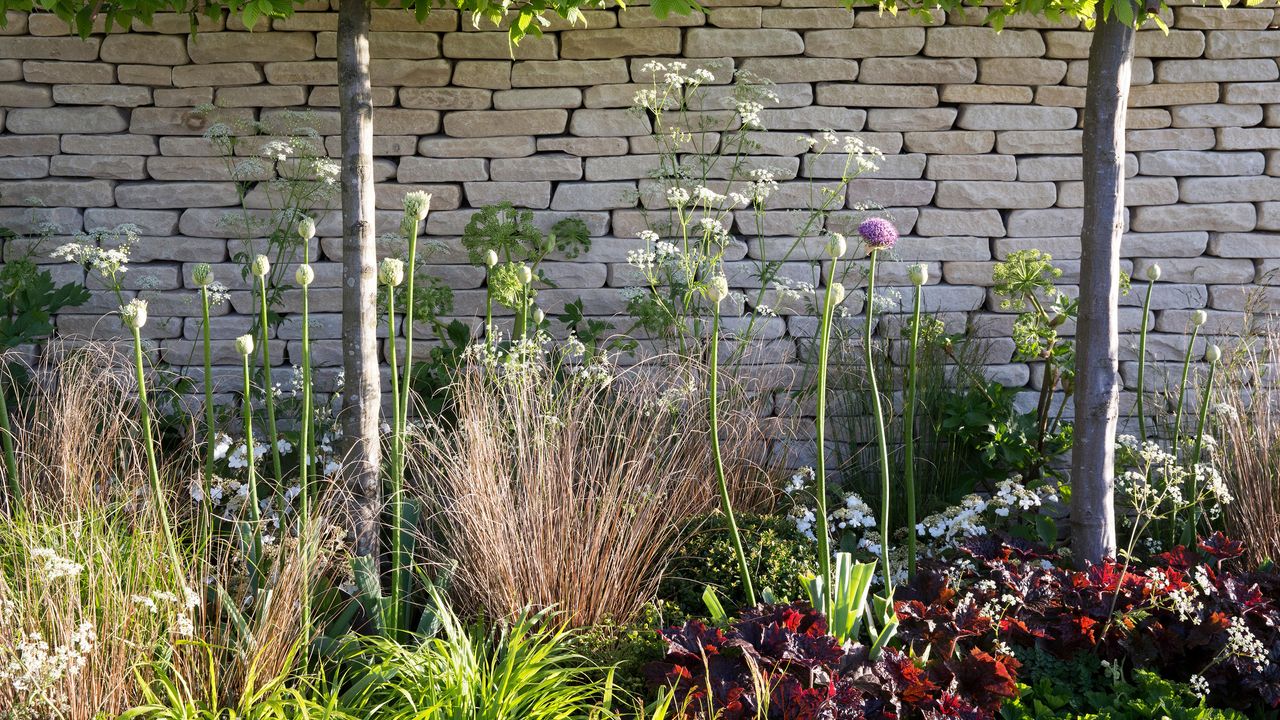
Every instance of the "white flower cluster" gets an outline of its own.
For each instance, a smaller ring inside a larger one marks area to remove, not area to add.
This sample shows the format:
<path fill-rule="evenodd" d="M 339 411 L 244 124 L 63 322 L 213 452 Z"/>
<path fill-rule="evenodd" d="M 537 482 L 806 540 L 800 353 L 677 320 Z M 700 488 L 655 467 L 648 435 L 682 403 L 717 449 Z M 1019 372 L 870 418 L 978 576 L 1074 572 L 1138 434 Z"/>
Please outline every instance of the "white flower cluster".
<path fill-rule="evenodd" d="M 1030 489 L 1023 484 L 1021 477 L 1016 475 L 997 484 L 995 493 L 989 497 L 973 494 L 964 497 L 959 505 L 927 517 L 916 526 L 916 532 L 935 546 L 935 551 L 954 546 L 966 538 L 985 535 L 995 518 L 1008 518 L 1014 515 L 1036 511 L 1047 502 L 1057 502 L 1057 494 L 1049 487 L 1036 490 Z"/>
<path fill-rule="evenodd" d="M 45 580 L 52 581 L 67 578 L 75 578 L 83 571 L 84 566 L 58 554 L 55 550 L 47 548 L 31 548 L 30 553 L 31 561 L 40 565 L 41 575 Z"/>
<path fill-rule="evenodd" d="M 23 635 L 11 645 L 0 645 L 0 682 L 8 686 L 14 694 L 25 698 L 27 709 L 34 711 L 34 717 L 63 717 L 69 709 L 68 694 L 61 684 L 67 679 L 76 677 L 85 666 L 97 640 L 96 631 L 92 624 L 84 622 L 71 632 L 65 643 L 53 646 L 38 631 Z"/>
<path fill-rule="evenodd" d="M 127 271 L 127 264 L 129 260 L 129 245 L 124 245 L 114 248 L 100 248 L 84 240 L 78 240 L 60 246 L 51 253 L 51 257 L 68 262 L 81 265 L 87 269 L 106 277 Z"/>
<path fill-rule="evenodd" d="M 1224 656 L 1235 657 L 1250 661 L 1260 670 L 1265 668 L 1269 664 L 1269 660 L 1266 646 L 1252 632 L 1248 627 L 1247 623 L 1242 617 L 1233 617 L 1227 631 L 1227 642 L 1222 651 Z"/>

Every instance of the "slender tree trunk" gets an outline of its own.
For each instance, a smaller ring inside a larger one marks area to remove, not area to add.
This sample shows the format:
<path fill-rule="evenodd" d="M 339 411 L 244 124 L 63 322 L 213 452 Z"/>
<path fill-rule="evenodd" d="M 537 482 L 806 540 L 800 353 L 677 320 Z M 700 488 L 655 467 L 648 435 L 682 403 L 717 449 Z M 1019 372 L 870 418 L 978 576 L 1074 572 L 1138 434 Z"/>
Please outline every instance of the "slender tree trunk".
<path fill-rule="evenodd" d="M 377 349 L 375 216 L 372 150 L 372 103 L 369 59 L 370 0 L 340 0 L 337 39 L 337 59 L 340 100 L 342 163 L 341 175 L 343 235 L 343 346 L 345 381 L 342 400 L 342 427 L 346 442 L 345 474 L 351 494 L 350 519 L 357 556 L 374 553 L 377 547 L 380 498 L 380 457 L 379 426 L 381 403 L 381 388 Z"/>
<path fill-rule="evenodd" d="M 1119 255 L 1124 219 L 1124 184 L 1125 130 L 1135 32 L 1132 26 L 1111 18 L 1099 20 L 1094 30 L 1089 59 L 1082 155 L 1085 205 L 1081 242 L 1080 297 L 1076 339 L 1075 424 L 1072 457 L 1072 548 L 1077 563 L 1095 563 L 1116 553 L 1116 540 L 1113 497 L 1114 487 L 1114 438 L 1118 417 L 1118 329 Z"/>

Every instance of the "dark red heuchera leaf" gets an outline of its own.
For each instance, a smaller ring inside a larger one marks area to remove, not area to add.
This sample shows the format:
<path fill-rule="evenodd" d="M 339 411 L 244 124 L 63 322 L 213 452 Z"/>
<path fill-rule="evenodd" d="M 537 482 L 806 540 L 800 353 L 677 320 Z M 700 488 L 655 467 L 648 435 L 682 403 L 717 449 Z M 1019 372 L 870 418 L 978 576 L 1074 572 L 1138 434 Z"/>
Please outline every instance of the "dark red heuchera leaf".
<path fill-rule="evenodd" d="M 1182 572 L 1201 564 L 1201 557 L 1181 544 L 1169 551 L 1156 556 L 1156 561 L 1168 568 Z"/>
<path fill-rule="evenodd" d="M 1239 541 L 1228 540 L 1223 533 L 1219 531 L 1209 538 L 1202 541 L 1198 544 L 1199 548 L 1214 558 L 1220 563 L 1224 560 L 1234 559 L 1243 555 L 1244 551 L 1243 543 Z"/>
<path fill-rule="evenodd" d="M 952 673 L 960 695 L 968 699 L 976 706 L 994 713 L 1004 700 L 1017 697 L 1018 693 L 1016 674 L 1019 664 L 1015 659 L 1007 656 L 995 656 L 974 647 L 966 657 L 948 662 L 947 667 Z"/>

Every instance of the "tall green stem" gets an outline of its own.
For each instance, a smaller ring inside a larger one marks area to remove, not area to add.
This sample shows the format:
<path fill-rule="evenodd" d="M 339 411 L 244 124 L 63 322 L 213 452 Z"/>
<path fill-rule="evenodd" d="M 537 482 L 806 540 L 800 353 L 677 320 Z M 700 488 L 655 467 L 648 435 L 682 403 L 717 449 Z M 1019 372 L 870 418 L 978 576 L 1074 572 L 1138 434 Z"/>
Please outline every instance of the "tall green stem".
<path fill-rule="evenodd" d="M 916 284 L 907 370 L 908 378 L 907 396 L 903 413 L 904 465 L 904 478 L 906 497 L 908 578 L 914 578 L 916 571 L 916 525 L 917 505 L 914 467 L 915 451 L 915 415 L 917 399 L 917 363 L 922 305 L 923 284 Z"/>
<path fill-rule="evenodd" d="M 1192 355 L 1199 330 L 1199 325 L 1194 325 L 1192 331 L 1185 355 L 1181 375 L 1173 432 L 1173 451 L 1176 457 L 1180 458 L 1182 453 L 1181 445 L 1182 423 L 1186 391 L 1188 383 Z"/>
<path fill-rule="evenodd" d="M 243 420 L 245 434 L 248 488 L 248 496 L 249 514 L 252 525 L 251 534 L 253 545 L 253 557 L 251 561 L 251 583 L 254 593 L 260 587 L 263 552 L 261 537 L 260 508 L 260 499 L 257 481 L 255 443 L 253 435 L 253 425 L 251 401 L 251 374 L 250 353 L 243 353 Z"/>
<path fill-rule="evenodd" d="M 403 373 L 400 389 L 403 396 L 399 398 L 400 428 L 402 434 L 406 430 L 414 348 L 415 296 L 416 250 L 418 239 L 418 223 L 414 222 L 409 234 L 407 261 L 406 286 L 405 300 L 406 310 L 403 322 L 404 326 L 405 350 Z M 400 472 L 403 477 L 405 459 L 402 454 Z"/>
<path fill-rule="evenodd" d="M 1142 308 L 1143 313 L 1138 352 L 1138 364 L 1136 410 L 1138 418 L 1139 442 L 1144 444 L 1147 438 L 1145 413 L 1144 408 L 1146 352 L 1150 308 L 1155 282 L 1151 280 L 1148 284 Z"/>
<path fill-rule="evenodd" d="M 388 323 L 390 343 L 389 356 L 391 388 L 393 401 L 390 502 L 392 513 L 391 533 L 392 537 L 391 594 L 391 614 L 389 626 L 393 632 L 400 632 L 401 626 L 404 586 L 402 580 L 407 564 L 404 554 L 403 528 L 404 522 L 403 492 L 403 428 L 401 424 L 403 400 L 400 387 L 395 336 L 394 286 L 388 283 Z"/>
<path fill-rule="evenodd" d="M 209 517 L 211 484 L 215 466 L 214 456 L 216 441 L 215 413 L 213 401 L 213 391 L 210 307 L 209 291 L 207 285 L 200 286 L 201 307 L 201 325 L 203 358 L 204 405 L 206 428 L 206 448 L 205 471 L 203 481 L 203 503 L 206 519 Z"/>
<path fill-rule="evenodd" d="M 833 609 L 834 601 L 832 586 L 830 537 L 827 507 L 825 428 L 827 396 L 828 365 L 831 329 L 835 305 L 833 293 L 837 259 L 832 259 L 824 297 L 819 334 L 819 349 L 817 378 L 816 439 L 815 478 L 816 524 L 818 547 L 818 564 L 827 606 L 821 610 L 830 617 Z"/>
<path fill-rule="evenodd" d="M 866 318 L 864 334 L 864 345 L 866 366 L 872 402 L 873 415 L 876 427 L 881 481 L 881 513 L 880 517 L 881 543 L 881 556 L 886 598 L 892 598 L 892 576 L 890 564 L 889 546 L 891 535 L 889 522 L 890 508 L 890 473 L 887 437 L 880 396 L 874 363 L 874 353 L 872 339 L 874 324 L 874 296 L 878 254 L 878 250 L 872 249 L 870 253 L 870 263 L 866 299 Z"/>
<path fill-rule="evenodd" d="M 301 601 L 304 659 L 309 651 L 311 640 L 311 614 L 310 549 L 312 540 L 309 526 L 311 517 L 310 474 L 311 465 L 314 461 L 311 448 L 311 427 L 313 419 L 312 400 L 312 386 L 309 327 L 309 282 L 301 285 L 301 311 L 302 317 L 301 340 L 302 388 L 302 405 L 299 435 L 299 487 L 300 504 L 298 537 L 302 555 L 304 585 Z M 309 246 L 304 251 L 304 265 L 309 266 Z"/>
<path fill-rule="evenodd" d="M 167 499 L 163 491 L 159 475 L 152 426 L 152 422 L 146 386 L 140 327 L 133 326 L 132 330 L 134 342 L 134 354 L 136 377 L 138 388 L 140 421 L 152 495 L 155 502 L 168 553 L 172 562 L 176 588 L 181 589 L 186 587 L 186 581 L 182 570 L 183 564 L 178 553 L 167 510 Z"/>
<path fill-rule="evenodd" d="M 274 388 L 269 347 L 268 300 L 267 281 L 266 275 L 259 277 L 260 301 L 260 329 L 261 343 L 260 356 L 262 364 L 263 387 L 268 426 L 268 441 L 271 454 L 273 475 L 277 485 L 282 482 L 283 476 L 281 460 L 279 450 L 274 398 Z"/>
<path fill-rule="evenodd" d="M 1197 427 L 1197 433 L 1192 455 L 1191 470 L 1191 479 L 1192 485 L 1191 492 L 1188 497 L 1191 501 L 1191 517 L 1189 521 L 1189 537 L 1188 542 L 1194 542 L 1200 514 L 1199 503 L 1194 501 L 1199 495 L 1199 489 L 1196 478 L 1196 469 L 1200 462 L 1203 446 L 1203 440 L 1207 425 L 1211 399 L 1218 362 L 1215 358 L 1210 362 L 1205 389 L 1201 402 Z"/>
<path fill-rule="evenodd" d="M 17 469 L 17 465 L 7 400 L 7 363 L 0 359 L 0 443 L 3 447 L 6 476 L 9 495 L 9 512 L 12 517 L 16 517 L 21 514 L 22 504 L 22 492 Z"/>
<path fill-rule="evenodd" d="M 728 489 L 720 445 L 718 411 L 718 367 L 720 315 L 718 303 L 715 303 L 709 353 L 709 430 L 711 437 L 713 458 L 722 505 L 733 542 L 742 582 L 749 604 L 754 606 L 757 602 L 741 538 Z"/>

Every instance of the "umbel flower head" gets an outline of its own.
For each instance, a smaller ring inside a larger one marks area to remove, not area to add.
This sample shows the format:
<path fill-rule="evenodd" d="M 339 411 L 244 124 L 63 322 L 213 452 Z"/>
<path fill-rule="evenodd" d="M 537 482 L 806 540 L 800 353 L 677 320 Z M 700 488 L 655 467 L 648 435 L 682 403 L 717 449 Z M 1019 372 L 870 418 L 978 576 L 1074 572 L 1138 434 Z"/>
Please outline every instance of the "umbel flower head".
<path fill-rule="evenodd" d="M 195 266 L 192 271 L 192 281 L 198 287 L 205 287 L 211 284 L 213 280 L 212 270 L 210 265 L 206 263 L 200 263 Z"/>
<path fill-rule="evenodd" d="M 422 191 L 414 191 L 406 194 L 403 201 L 404 205 L 404 211 L 407 216 L 419 221 L 425 219 L 429 211 L 432 195 Z"/>
<path fill-rule="evenodd" d="M 309 240 L 316 235 L 316 226 L 314 220 L 308 216 L 303 216 L 299 222 L 297 228 L 297 233 L 304 241 Z"/>
<path fill-rule="evenodd" d="M 255 277 L 262 278 L 266 277 L 270 270 L 270 261 L 266 255 L 259 254 L 253 260 L 250 267 L 252 273 Z"/>
<path fill-rule="evenodd" d="M 315 274 L 313 268 L 308 264 L 301 264 L 296 271 L 295 275 L 295 279 L 299 286 L 304 287 L 308 287 L 314 280 Z"/>
<path fill-rule="evenodd" d="M 895 226 L 886 219 L 876 217 L 867 219 L 860 224 L 858 230 L 870 252 L 892 249 L 900 237 Z"/>
<path fill-rule="evenodd" d="M 242 356 L 250 356 L 254 351 L 254 337 L 250 334 L 245 334 L 235 338 L 235 346 L 238 353 Z"/>
<path fill-rule="evenodd" d="M 404 262 L 396 258 L 384 258 L 380 264 L 378 274 L 379 282 L 390 287 L 395 287 L 400 285 L 404 280 Z"/>
<path fill-rule="evenodd" d="M 135 330 L 141 329 L 146 323 L 148 319 L 147 305 L 147 301 L 141 299 L 135 298 L 125 305 L 121 306 L 120 311 L 121 319 L 124 325 L 129 328 Z"/>

